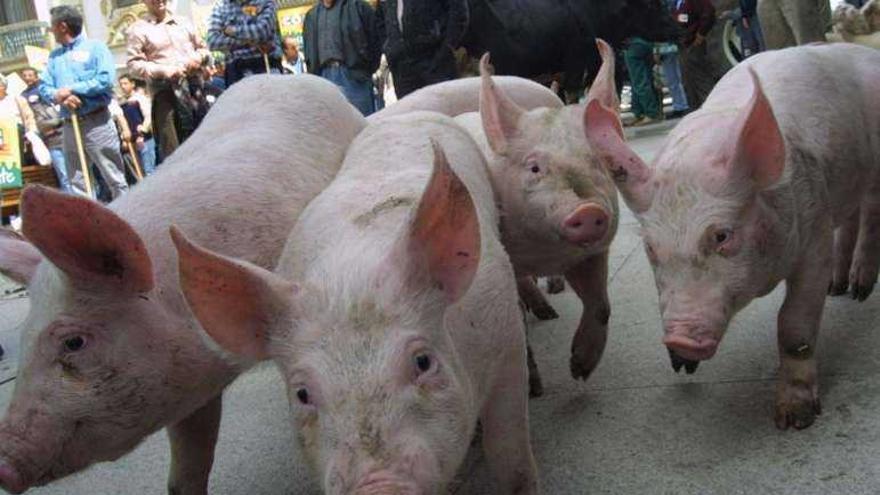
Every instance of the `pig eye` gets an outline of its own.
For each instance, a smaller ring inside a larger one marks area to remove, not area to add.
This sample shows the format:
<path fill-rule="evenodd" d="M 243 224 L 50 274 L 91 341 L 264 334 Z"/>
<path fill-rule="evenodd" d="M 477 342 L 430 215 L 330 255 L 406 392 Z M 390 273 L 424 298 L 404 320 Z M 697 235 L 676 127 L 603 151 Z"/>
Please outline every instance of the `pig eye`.
<path fill-rule="evenodd" d="M 733 237 L 733 232 L 729 229 L 721 229 L 714 232 L 713 236 L 713 240 L 716 246 L 717 247 L 721 247 L 729 241 Z"/>
<path fill-rule="evenodd" d="M 424 373 L 430 370 L 432 363 L 430 357 L 426 354 L 418 354 L 414 359 L 416 366 L 420 373 Z"/>
<path fill-rule="evenodd" d="M 297 390 L 296 395 L 299 401 L 304 405 L 310 404 L 309 403 L 309 395 L 308 391 L 304 388 L 301 388 Z"/>
<path fill-rule="evenodd" d="M 541 172 L 541 168 L 538 162 L 534 158 L 530 158 L 526 160 L 526 166 L 531 173 L 534 174 L 538 174 Z"/>
<path fill-rule="evenodd" d="M 72 336 L 64 339 L 63 344 L 65 351 L 70 352 L 75 352 L 79 351 L 84 348 L 86 344 L 86 340 L 81 336 Z"/>

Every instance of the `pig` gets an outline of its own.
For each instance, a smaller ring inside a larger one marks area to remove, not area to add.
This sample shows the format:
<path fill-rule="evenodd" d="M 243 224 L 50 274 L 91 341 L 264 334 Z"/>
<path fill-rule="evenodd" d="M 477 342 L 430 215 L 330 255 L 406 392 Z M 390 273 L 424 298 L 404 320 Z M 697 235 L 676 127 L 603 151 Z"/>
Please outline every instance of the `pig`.
<path fill-rule="evenodd" d="M 585 138 L 585 105 L 570 105 L 562 107 L 524 109 L 508 96 L 490 75 L 484 58 L 481 68 L 480 112 L 460 114 L 456 120 L 472 134 L 486 156 L 500 211 L 502 240 L 514 266 L 526 304 L 542 295 L 527 277 L 563 275 L 583 303 L 583 312 L 571 346 L 570 371 L 575 379 L 586 379 L 598 364 L 605 347 L 610 310 L 607 292 L 608 249 L 617 229 L 618 215 L 617 192 L 612 178 Z M 619 105 L 614 80 L 614 54 L 609 45 L 599 39 L 598 46 L 604 62 L 588 94 L 588 101 L 600 101 L 605 107 L 617 109 Z M 616 125 L 620 128 L 619 118 L 615 115 Z"/>
<path fill-rule="evenodd" d="M 22 356 L 11 404 L 0 426 L 0 487 L 15 494 L 58 479 L 100 461 L 114 460 L 132 450 L 148 435 L 166 426 L 170 438 L 172 463 L 168 483 L 169 494 L 205 494 L 220 420 L 222 390 L 247 366 L 225 359 L 203 334 L 179 291 L 175 253 L 166 230 L 173 220 L 204 245 L 267 268 L 274 266 L 299 213 L 331 180 L 341 164 L 346 148 L 367 122 L 346 101 L 333 84 L 312 75 L 293 78 L 260 75 L 239 82 L 219 99 L 197 131 L 148 179 L 106 207 L 86 199 L 66 195 L 41 187 L 28 187 L 23 194 L 23 238 L 0 236 L 0 270 L 30 290 L 31 308 L 22 327 Z"/>
<path fill-rule="evenodd" d="M 368 117 L 368 122 L 373 123 L 388 117 L 419 111 L 435 111 L 453 117 L 479 110 L 482 79 L 478 77 L 471 77 L 433 84 L 420 89 L 406 96 L 394 104 Z M 564 105 L 553 91 L 531 80 L 513 76 L 499 76 L 494 78 L 494 82 L 520 107 L 527 110 L 539 108 L 559 108 Z M 517 281 L 518 292 L 525 308 L 542 320 L 558 319 L 558 314 L 543 296 L 532 277 L 528 276 L 520 276 Z M 484 54 L 480 62 L 482 68 L 489 71 L 489 54 Z"/>
<path fill-rule="evenodd" d="M 537 492 L 537 475 L 529 440 L 525 335 L 519 312 L 513 271 L 500 240 L 493 193 L 482 154 L 466 132 L 440 113 L 416 112 L 370 124 L 354 141 L 336 180 L 306 208 L 290 236 L 275 272 L 201 248 L 176 230 L 171 232 L 179 252 L 181 290 L 204 328 L 222 348 L 248 359 L 273 358 L 285 380 L 299 446 L 328 494 L 440 494 L 466 455 L 478 418 L 482 425 L 485 454 L 500 483 L 495 493 L 532 494 Z"/>
<path fill-rule="evenodd" d="M 673 130 L 650 168 L 624 144 L 611 111 L 595 101 L 587 109 L 587 134 L 640 223 L 646 252 L 655 276 L 664 331 L 663 342 L 670 351 L 676 371 L 685 363 L 694 371 L 698 362 L 713 357 L 732 317 L 752 300 L 765 295 L 785 279 L 787 290 L 778 318 L 779 377 L 775 403 L 775 423 L 780 429 L 809 427 L 821 412 L 815 350 L 826 290 L 843 291 L 849 285 L 854 297 L 862 301 L 872 290 L 878 274 L 880 201 L 880 98 L 880 52 L 855 45 L 837 44 L 800 47 L 760 54 L 735 67 L 721 80 L 700 110 L 689 115 Z"/>
<path fill-rule="evenodd" d="M 465 113 L 479 110 L 481 77 L 470 77 L 433 84 L 420 89 L 406 96 L 395 103 L 369 116 L 367 120 L 372 123 L 388 117 L 419 111 L 434 111 L 452 117 Z M 496 76 L 496 82 L 520 106 L 527 109 L 545 107 L 555 108 L 562 106 L 562 101 L 549 89 L 531 80 L 513 76 Z M 488 53 L 480 63 L 488 63 Z"/>

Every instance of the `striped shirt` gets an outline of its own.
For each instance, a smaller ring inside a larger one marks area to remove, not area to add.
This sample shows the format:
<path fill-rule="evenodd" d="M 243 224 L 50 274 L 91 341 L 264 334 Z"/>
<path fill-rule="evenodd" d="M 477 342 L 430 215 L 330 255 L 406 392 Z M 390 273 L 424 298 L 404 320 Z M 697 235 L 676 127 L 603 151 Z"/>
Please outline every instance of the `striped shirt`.
<path fill-rule="evenodd" d="M 207 38 L 207 44 L 211 50 L 227 52 L 231 60 L 263 57 L 259 45 L 272 45 L 268 55 L 279 60 L 281 56 L 280 39 L 278 33 L 275 0 L 220 0 L 215 4 L 210 17 Z M 226 29 L 231 27 L 231 33 L 227 34 Z"/>

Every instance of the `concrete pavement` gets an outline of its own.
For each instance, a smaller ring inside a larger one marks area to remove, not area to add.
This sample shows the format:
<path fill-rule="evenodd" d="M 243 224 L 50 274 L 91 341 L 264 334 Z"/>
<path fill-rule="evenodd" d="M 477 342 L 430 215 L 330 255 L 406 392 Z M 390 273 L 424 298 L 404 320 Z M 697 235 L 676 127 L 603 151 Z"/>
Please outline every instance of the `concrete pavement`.
<path fill-rule="evenodd" d="M 832 493 L 865 494 L 880 492 L 880 353 L 880 294 L 861 304 L 839 297 L 827 301 L 819 350 L 823 415 L 808 430 L 779 432 L 772 421 L 777 357 L 775 338 L 776 315 L 785 288 L 753 303 L 734 320 L 716 358 L 701 364 L 695 375 L 674 374 L 660 341 L 661 331 L 652 276 L 638 237 L 638 226 L 630 213 L 624 212 L 618 237 L 613 244 L 610 292 L 612 305 L 611 332 L 603 361 L 587 383 L 573 381 L 568 374 L 569 343 L 580 314 L 579 303 L 570 290 L 549 298 L 562 317 L 552 322 L 531 322 L 531 340 L 544 381 L 545 395 L 530 402 L 533 442 L 544 494 L 737 494 L 741 493 L 822 494 Z M 283 388 L 273 367 L 265 365 L 244 375 L 227 391 L 220 441 L 211 482 L 212 494 L 319 494 L 293 445 Z M 119 462 L 99 464 L 88 471 L 31 492 L 35 494 L 162 494 L 168 465 L 167 441 L 161 432 Z M 495 494 L 481 453 L 473 449 L 454 488 L 455 494 Z M 0 374 L 16 356 L 14 323 L 25 314 L 27 299 L 0 300 L 0 343 L 13 351 L 0 364 Z M 646 135 L 631 142 L 648 159 L 658 148 L 663 136 Z M 5 409 L 14 382 L 0 385 L 0 409 Z"/>

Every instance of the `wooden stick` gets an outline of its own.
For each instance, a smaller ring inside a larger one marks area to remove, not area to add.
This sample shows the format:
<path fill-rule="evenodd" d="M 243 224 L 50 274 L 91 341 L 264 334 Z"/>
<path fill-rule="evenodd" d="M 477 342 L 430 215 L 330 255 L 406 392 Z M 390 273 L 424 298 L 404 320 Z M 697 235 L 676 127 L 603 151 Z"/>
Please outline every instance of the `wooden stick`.
<path fill-rule="evenodd" d="M 72 120 L 72 125 L 79 158 L 81 165 L 81 169 L 83 173 L 86 191 L 89 196 L 94 199 L 92 191 L 88 162 L 86 160 L 81 134 L 78 116 L 75 111 L 71 110 Z"/>
<path fill-rule="evenodd" d="M 270 67 L 270 65 L 268 55 L 267 53 L 263 53 L 263 57 L 266 71 L 266 74 L 269 74 L 271 70 Z"/>
<path fill-rule="evenodd" d="M 132 142 L 129 139 L 126 143 L 134 165 L 134 170 L 139 183 L 144 178 L 142 169 L 138 159 L 136 150 Z"/>

